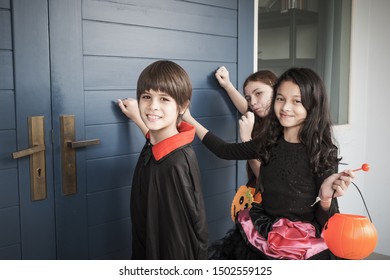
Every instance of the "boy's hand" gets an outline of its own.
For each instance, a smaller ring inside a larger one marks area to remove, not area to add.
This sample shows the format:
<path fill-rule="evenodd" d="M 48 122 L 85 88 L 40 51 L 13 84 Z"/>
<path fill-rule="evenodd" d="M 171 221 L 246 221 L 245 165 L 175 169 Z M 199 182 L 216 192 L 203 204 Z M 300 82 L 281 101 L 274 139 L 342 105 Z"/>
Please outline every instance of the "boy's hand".
<path fill-rule="evenodd" d="M 129 118 L 134 121 L 139 120 L 140 118 L 139 110 L 138 107 L 138 103 L 136 99 L 132 98 L 127 98 L 125 99 L 118 99 L 118 105 L 123 113 Z"/>

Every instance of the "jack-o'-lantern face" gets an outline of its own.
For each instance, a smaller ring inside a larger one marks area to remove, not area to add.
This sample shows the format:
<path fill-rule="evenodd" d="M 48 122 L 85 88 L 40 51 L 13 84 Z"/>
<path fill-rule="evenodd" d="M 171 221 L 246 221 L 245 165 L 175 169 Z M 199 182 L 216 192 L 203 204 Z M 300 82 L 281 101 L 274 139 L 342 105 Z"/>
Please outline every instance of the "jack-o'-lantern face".
<path fill-rule="evenodd" d="M 252 202 L 260 203 L 262 198 L 260 193 L 256 194 L 254 199 L 253 195 L 255 194 L 255 189 L 244 185 L 240 186 L 235 195 L 232 202 L 231 209 L 231 217 L 234 223 L 239 212 L 248 208 L 252 208 Z"/>

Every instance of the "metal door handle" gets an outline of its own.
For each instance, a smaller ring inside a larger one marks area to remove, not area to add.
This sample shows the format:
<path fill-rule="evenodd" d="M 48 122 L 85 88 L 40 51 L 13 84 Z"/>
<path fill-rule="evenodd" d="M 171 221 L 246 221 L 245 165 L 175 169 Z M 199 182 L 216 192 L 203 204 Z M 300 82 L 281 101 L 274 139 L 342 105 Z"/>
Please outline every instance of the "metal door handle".
<path fill-rule="evenodd" d="M 75 117 L 72 115 L 60 115 L 61 140 L 61 144 L 62 184 L 62 194 L 67 195 L 75 194 L 77 191 L 76 159 L 76 153 L 75 149 L 80 148 L 88 147 L 88 146 L 100 144 L 100 140 L 98 139 L 85 140 L 79 141 L 75 141 Z"/>
<path fill-rule="evenodd" d="M 45 151 L 45 145 L 35 145 L 35 146 L 23 150 L 17 151 L 12 154 L 13 155 L 13 159 L 16 159 L 31 155 L 42 151 Z"/>
<path fill-rule="evenodd" d="M 18 159 L 26 156 L 30 156 L 30 180 L 31 198 L 33 201 L 45 199 L 47 198 L 46 185 L 45 153 L 44 132 L 44 116 L 33 116 L 28 118 L 29 136 L 29 140 L 30 148 L 14 152 L 12 155 L 14 159 Z"/>
<path fill-rule="evenodd" d="M 70 148 L 81 148 L 89 146 L 94 145 L 100 144 L 100 139 L 90 139 L 92 140 L 75 141 L 69 141 L 67 142 L 67 146 Z"/>

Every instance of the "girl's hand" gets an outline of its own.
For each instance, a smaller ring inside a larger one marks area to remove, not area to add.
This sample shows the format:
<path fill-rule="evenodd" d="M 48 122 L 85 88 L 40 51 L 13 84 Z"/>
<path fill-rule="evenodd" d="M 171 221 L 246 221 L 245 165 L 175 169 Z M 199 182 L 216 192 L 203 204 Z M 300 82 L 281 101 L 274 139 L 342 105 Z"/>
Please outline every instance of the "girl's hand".
<path fill-rule="evenodd" d="M 241 141 L 244 142 L 249 141 L 251 140 L 251 136 L 253 129 L 253 128 L 255 121 L 255 117 L 253 112 L 248 111 L 248 112 L 243 115 L 239 121 L 239 126 L 240 132 L 239 130 Z"/>
<path fill-rule="evenodd" d="M 123 113 L 129 118 L 134 121 L 138 121 L 140 119 L 140 115 L 138 107 L 138 103 L 136 99 L 131 98 L 127 98 L 125 99 L 118 99 L 118 105 Z"/>
<path fill-rule="evenodd" d="M 324 181 L 320 189 L 319 196 L 321 200 L 326 202 L 331 200 L 333 196 L 334 197 L 340 197 L 344 195 L 353 179 L 355 178 L 354 172 L 351 170 L 345 170 L 345 171 L 338 173 L 333 174 L 326 179 Z"/>
<path fill-rule="evenodd" d="M 215 76 L 219 83 L 222 88 L 227 88 L 231 83 L 230 84 L 229 74 L 228 70 L 223 66 L 222 66 L 215 72 Z"/>
<path fill-rule="evenodd" d="M 187 109 L 182 116 L 182 120 L 184 121 L 192 124 L 194 119 L 193 118 L 192 116 L 189 108 L 187 108 Z"/>

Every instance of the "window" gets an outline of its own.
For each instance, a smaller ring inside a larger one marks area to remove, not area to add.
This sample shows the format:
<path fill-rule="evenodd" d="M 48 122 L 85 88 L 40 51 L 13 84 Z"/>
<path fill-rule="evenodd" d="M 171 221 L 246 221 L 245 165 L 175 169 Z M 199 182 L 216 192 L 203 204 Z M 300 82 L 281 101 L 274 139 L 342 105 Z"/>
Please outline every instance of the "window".
<path fill-rule="evenodd" d="M 257 70 L 268 69 L 273 71 L 278 75 L 293 66 L 310 68 L 316 71 L 324 80 L 329 97 L 332 119 L 335 124 L 348 124 L 350 45 L 352 0 L 258 0 L 258 61 Z"/>

